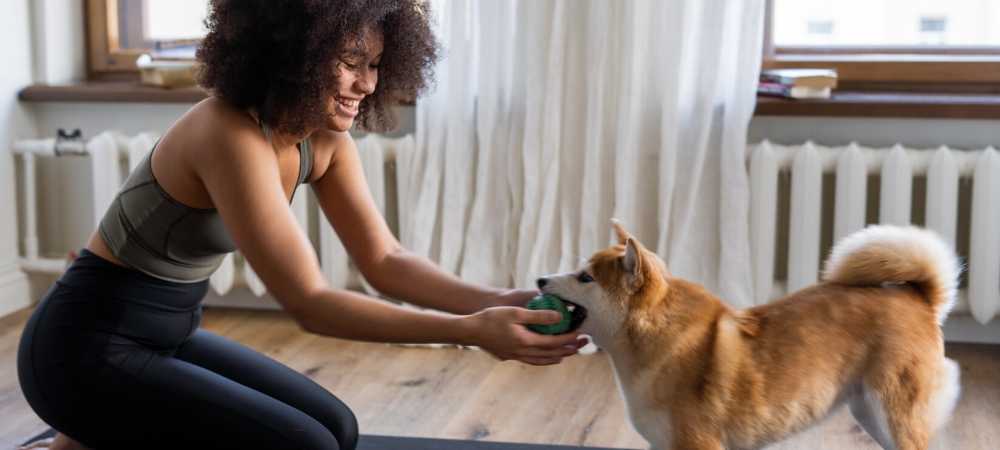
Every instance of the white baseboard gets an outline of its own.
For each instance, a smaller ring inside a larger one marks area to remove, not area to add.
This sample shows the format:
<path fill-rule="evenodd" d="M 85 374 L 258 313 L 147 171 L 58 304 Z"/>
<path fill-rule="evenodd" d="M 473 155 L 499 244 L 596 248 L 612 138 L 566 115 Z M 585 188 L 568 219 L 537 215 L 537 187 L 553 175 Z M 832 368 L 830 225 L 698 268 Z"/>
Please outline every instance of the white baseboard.
<path fill-rule="evenodd" d="M 10 270 L 0 272 L 0 317 L 4 316 L 31 305 L 32 301 L 30 293 L 30 287 L 27 276 L 20 269 L 15 266 Z"/>
<path fill-rule="evenodd" d="M 268 309 L 272 310 L 281 309 L 281 306 L 275 301 L 271 295 L 267 293 L 260 297 L 258 297 L 246 287 L 236 287 L 224 296 L 220 296 L 210 289 L 204 300 L 205 306 L 237 308 L 260 309 Z"/>
<path fill-rule="evenodd" d="M 1000 317 L 996 318 L 984 325 L 976 321 L 971 315 L 963 314 L 955 314 L 948 317 L 943 327 L 946 342 L 982 343 L 987 344 L 1000 344 Z"/>

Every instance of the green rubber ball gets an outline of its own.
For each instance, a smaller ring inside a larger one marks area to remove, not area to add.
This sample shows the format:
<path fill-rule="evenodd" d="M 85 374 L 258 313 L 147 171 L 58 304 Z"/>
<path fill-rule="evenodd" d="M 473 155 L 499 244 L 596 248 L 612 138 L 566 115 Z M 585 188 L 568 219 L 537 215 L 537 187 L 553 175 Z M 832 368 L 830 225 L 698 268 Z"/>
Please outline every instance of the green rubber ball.
<path fill-rule="evenodd" d="M 554 335 L 561 334 L 569 331 L 571 324 L 572 314 L 567 308 L 565 303 L 558 297 L 550 294 L 543 294 L 535 297 L 526 304 L 526 308 L 534 310 L 543 310 L 545 309 L 557 311 L 562 315 L 562 319 L 558 323 L 550 324 L 528 324 L 527 327 L 533 331 L 541 334 Z"/>

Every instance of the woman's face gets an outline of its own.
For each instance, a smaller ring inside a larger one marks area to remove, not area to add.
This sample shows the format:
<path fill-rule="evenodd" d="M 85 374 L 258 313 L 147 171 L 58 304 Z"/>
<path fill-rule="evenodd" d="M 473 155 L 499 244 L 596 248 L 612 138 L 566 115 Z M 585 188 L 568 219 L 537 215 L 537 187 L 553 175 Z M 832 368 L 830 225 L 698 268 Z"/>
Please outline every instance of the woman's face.
<path fill-rule="evenodd" d="M 366 27 L 362 34 L 361 39 L 349 40 L 344 51 L 335 62 L 337 81 L 336 92 L 332 98 L 328 100 L 327 109 L 328 114 L 327 127 L 335 131 L 346 131 L 350 129 L 359 111 L 359 105 L 364 97 L 374 92 L 378 79 L 378 67 L 382 56 L 384 41 L 381 31 L 372 27 Z"/>

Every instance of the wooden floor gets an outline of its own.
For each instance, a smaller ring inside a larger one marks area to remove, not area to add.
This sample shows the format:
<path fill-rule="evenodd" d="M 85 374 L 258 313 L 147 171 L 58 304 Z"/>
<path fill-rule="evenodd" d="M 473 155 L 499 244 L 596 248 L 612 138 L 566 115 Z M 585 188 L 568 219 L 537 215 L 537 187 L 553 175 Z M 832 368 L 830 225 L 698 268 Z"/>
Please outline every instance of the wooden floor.
<path fill-rule="evenodd" d="M 233 310 L 207 310 L 203 327 L 244 343 L 310 376 L 352 406 L 358 417 L 362 433 L 374 434 L 633 448 L 644 448 L 644 443 L 627 422 L 606 355 L 576 356 L 557 366 L 539 368 L 512 362 L 499 363 L 483 352 L 472 350 L 419 348 L 349 342 L 305 334 L 282 313 Z M 962 365 L 963 396 L 953 420 L 935 442 L 934 449 L 989 450 L 1000 448 L 1000 346 L 966 345 L 948 345 L 948 354 Z M 30 311 L 25 310 L 0 319 L 0 450 L 9 448 L 47 428 L 28 407 L 17 385 L 15 360 L 17 341 Z M 844 410 L 839 412 L 822 424 L 770 448 L 783 450 L 800 449 L 878 449 Z"/>

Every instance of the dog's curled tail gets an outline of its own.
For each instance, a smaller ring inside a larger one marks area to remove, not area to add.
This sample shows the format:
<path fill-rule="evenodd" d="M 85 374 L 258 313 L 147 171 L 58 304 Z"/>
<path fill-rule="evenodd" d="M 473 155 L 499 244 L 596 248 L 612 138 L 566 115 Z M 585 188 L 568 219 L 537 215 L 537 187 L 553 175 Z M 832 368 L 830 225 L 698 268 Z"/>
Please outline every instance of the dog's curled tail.
<path fill-rule="evenodd" d="M 909 283 L 918 287 L 933 308 L 939 323 L 943 323 L 954 303 L 962 267 L 955 252 L 939 237 L 931 231 L 914 227 L 905 227 L 886 225 L 876 225 L 856 232 L 844 238 L 835 245 L 826 263 L 823 277 L 825 281 L 850 285 L 863 286 L 868 285 L 875 286 L 885 283 Z"/>

